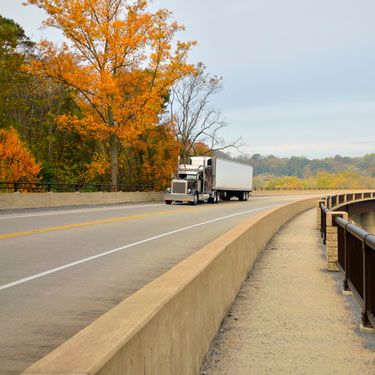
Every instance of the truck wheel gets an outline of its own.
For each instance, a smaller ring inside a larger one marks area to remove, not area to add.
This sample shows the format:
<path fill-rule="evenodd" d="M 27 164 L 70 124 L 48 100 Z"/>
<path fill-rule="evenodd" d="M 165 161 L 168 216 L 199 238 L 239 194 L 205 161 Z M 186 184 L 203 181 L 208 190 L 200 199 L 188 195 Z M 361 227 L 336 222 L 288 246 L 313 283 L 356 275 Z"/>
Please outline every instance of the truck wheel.
<path fill-rule="evenodd" d="M 213 203 L 213 204 L 217 203 L 217 193 L 215 192 L 212 197 L 210 197 L 208 201 L 209 203 Z"/>
<path fill-rule="evenodd" d="M 171 205 L 172 201 L 171 200 L 167 200 L 165 202 L 167 205 Z"/>
<path fill-rule="evenodd" d="M 240 193 L 239 198 L 240 201 L 245 201 L 246 199 L 246 194 L 247 193 L 244 192 Z"/>
<path fill-rule="evenodd" d="M 198 201 L 198 195 L 196 194 L 194 194 L 194 198 L 192 199 L 194 199 L 192 203 L 193 205 L 197 205 Z"/>

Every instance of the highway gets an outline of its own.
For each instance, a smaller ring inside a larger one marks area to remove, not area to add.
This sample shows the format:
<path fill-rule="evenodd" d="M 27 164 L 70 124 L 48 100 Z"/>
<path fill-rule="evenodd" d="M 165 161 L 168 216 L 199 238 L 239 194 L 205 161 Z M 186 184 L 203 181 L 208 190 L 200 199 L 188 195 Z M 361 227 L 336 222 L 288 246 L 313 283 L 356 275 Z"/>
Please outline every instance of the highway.
<path fill-rule="evenodd" d="M 200 248 L 247 218 L 268 208 L 305 198 L 307 196 L 271 196 L 267 197 L 253 197 L 247 202 L 234 201 L 217 204 L 201 204 L 196 206 L 153 204 L 121 205 L 100 207 L 19 211 L 10 213 L 0 211 L 0 375 L 17 374 L 52 350 L 130 295 Z"/>

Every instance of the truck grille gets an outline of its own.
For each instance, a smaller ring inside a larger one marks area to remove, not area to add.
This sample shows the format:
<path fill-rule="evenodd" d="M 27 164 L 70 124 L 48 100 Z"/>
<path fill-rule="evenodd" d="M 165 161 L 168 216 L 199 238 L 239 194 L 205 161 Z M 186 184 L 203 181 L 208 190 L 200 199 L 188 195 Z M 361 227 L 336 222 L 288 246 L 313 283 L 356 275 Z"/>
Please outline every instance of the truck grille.
<path fill-rule="evenodd" d="M 187 192 L 187 185 L 186 181 L 173 181 L 172 184 L 172 193 L 186 194 Z"/>

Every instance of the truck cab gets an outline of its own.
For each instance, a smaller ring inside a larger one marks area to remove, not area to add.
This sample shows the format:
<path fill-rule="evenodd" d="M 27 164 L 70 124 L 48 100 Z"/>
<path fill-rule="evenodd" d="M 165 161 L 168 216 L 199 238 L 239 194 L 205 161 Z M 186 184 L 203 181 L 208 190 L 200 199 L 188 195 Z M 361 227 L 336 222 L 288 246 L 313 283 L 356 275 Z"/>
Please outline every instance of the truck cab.
<path fill-rule="evenodd" d="M 169 204 L 173 201 L 178 202 L 188 202 L 193 204 L 210 199 L 210 192 L 212 188 L 212 158 L 208 157 L 190 157 L 190 164 L 179 164 L 176 178 L 172 180 L 171 187 L 165 190 L 164 199 L 167 204 Z"/>

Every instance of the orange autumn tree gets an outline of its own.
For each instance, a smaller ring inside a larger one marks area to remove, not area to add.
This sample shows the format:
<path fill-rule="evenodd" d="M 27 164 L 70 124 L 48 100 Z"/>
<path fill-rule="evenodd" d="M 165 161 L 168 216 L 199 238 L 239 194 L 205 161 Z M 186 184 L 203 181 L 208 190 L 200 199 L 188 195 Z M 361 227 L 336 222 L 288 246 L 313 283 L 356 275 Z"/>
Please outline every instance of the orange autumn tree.
<path fill-rule="evenodd" d="M 214 156 L 214 152 L 213 151 L 206 143 L 202 142 L 197 142 L 191 146 L 191 148 L 190 152 L 191 156 L 197 156 L 195 155 L 202 156 Z"/>
<path fill-rule="evenodd" d="M 72 128 L 82 134 L 99 140 L 107 145 L 110 158 L 112 185 L 118 185 L 118 157 L 121 144 L 132 144 L 145 128 L 155 126 L 170 88 L 177 80 L 193 71 L 193 67 L 186 62 L 188 52 L 194 43 L 190 42 L 174 42 L 175 34 L 183 28 L 175 22 L 170 22 L 171 13 L 164 9 L 154 12 L 149 11 L 149 0 L 27 0 L 28 4 L 33 4 L 45 10 L 49 16 L 44 24 L 61 30 L 69 42 L 58 45 L 44 40 L 39 44 L 41 59 L 34 60 L 27 70 L 35 74 L 50 77 L 56 82 L 71 86 L 77 93 L 76 102 L 83 112 L 83 117 L 61 115 L 57 122 L 66 129 Z"/>
<path fill-rule="evenodd" d="M 19 138 L 17 131 L 13 127 L 10 130 L 0 129 L 0 181 L 18 182 L 23 180 L 32 182 L 36 180 L 40 170 L 40 165 L 36 163 L 30 152 L 25 147 Z"/>
<path fill-rule="evenodd" d="M 176 169 L 178 157 L 180 150 L 180 145 L 175 138 L 174 133 L 173 124 L 167 122 L 149 129 L 143 133 L 133 145 L 133 149 L 129 150 L 132 160 L 135 165 L 131 167 L 136 171 L 135 176 L 136 180 L 131 182 L 147 185 L 151 183 L 157 188 L 163 188 L 169 184 L 172 175 Z"/>

